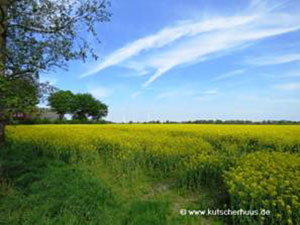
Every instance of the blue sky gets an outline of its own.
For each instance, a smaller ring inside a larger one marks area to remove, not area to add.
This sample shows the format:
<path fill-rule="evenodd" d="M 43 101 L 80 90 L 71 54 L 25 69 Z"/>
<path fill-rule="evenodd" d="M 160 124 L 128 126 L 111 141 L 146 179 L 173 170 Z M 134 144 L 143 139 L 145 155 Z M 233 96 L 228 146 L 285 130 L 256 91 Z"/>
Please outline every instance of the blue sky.
<path fill-rule="evenodd" d="M 77 61 L 69 63 L 69 71 L 58 70 L 42 75 L 42 81 L 47 80 L 59 88 L 78 92 L 88 92 L 109 105 L 109 114 L 107 119 L 118 122 L 122 121 L 173 120 L 177 121 L 201 119 L 247 119 L 254 120 L 275 119 L 300 120 L 300 3 L 295 0 L 251 0 L 247 1 L 233 0 L 153 0 L 149 1 L 131 0 L 113 0 L 111 10 L 113 14 L 111 22 L 96 27 L 102 44 L 94 43 L 94 47 L 99 56 L 99 61 L 90 60 L 85 63 Z"/>

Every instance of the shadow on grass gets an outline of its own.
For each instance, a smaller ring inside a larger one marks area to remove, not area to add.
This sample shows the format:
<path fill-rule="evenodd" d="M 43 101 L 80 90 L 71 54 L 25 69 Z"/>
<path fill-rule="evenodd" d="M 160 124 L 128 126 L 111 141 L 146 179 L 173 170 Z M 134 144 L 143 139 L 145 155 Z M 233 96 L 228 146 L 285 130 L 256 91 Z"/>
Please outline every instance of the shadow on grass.
<path fill-rule="evenodd" d="M 8 144 L 1 147 L 0 152 L 0 224 L 82 224 L 113 224 L 113 208 L 118 208 L 118 202 L 112 195 L 111 191 L 100 180 L 96 179 L 81 169 L 75 164 L 68 164 L 46 152 L 37 151 L 31 148 L 27 145 L 16 145 Z"/>

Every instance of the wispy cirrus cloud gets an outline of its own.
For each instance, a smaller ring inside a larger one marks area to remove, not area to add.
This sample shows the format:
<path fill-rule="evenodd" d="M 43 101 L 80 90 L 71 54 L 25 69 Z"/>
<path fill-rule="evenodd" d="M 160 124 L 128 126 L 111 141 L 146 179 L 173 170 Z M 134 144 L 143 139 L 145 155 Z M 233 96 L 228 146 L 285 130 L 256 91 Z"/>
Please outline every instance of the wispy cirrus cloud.
<path fill-rule="evenodd" d="M 188 41 L 180 46 L 166 52 L 154 56 L 152 61 L 145 62 L 146 65 L 152 65 L 156 66 L 156 72 L 145 82 L 143 86 L 146 87 L 168 71 L 177 66 L 182 65 L 194 63 L 201 61 L 205 61 L 213 57 L 217 54 L 223 52 L 230 52 L 238 49 L 243 47 L 244 45 L 254 41 L 273 36 L 286 33 L 300 29 L 300 20 L 299 22 L 299 26 L 296 26 L 284 28 L 275 28 L 261 29 L 257 28 L 251 29 L 243 28 L 236 29 L 232 29 L 224 31 L 215 32 L 200 36 Z"/>
<path fill-rule="evenodd" d="M 124 64 L 122 64 L 122 66 L 135 71 L 135 76 L 143 76 L 149 73 L 148 69 L 144 67 L 144 66 L 139 63 L 133 61 L 129 61 Z"/>
<path fill-rule="evenodd" d="M 206 61 L 217 56 L 226 54 L 252 44 L 256 41 L 275 36 L 295 31 L 300 29 L 300 19 L 297 15 L 285 14 L 280 11 L 280 4 L 266 4 L 270 1 L 257 1 L 253 0 L 247 9 L 243 12 L 239 12 L 240 15 L 230 16 L 222 16 L 211 18 L 204 20 L 194 20 L 182 22 L 174 26 L 165 28 L 158 32 L 132 42 L 108 55 L 104 60 L 89 71 L 82 75 L 83 77 L 93 75 L 106 68 L 124 63 L 130 68 L 145 76 L 151 75 L 142 87 L 146 87 L 163 75 L 174 68 L 179 66 L 183 66 Z M 227 76 L 221 77 L 218 80 L 239 74 L 227 74 Z M 154 71 L 152 75 L 148 71 Z"/>
<path fill-rule="evenodd" d="M 103 62 L 102 62 L 89 71 L 83 74 L 82 77 L 92 75 L 104 69 L 120 63 L 130 58 L 139 54 L 143 51 L 163 47 L 183 37 L 187 36 L 191 37 L 201 33 L 208 32 L 220 29 L 227 29 L 233 26 L 241 25 L 249 22 L 255 19 L 258 16 L 233 16 L 235 17 L 221 18 L 217 18 L 212 20 L 202 21 L 188 21 L 182 22 L 177 25 L 170 27 L 165 28 L 155 34 L 150 35 L 132 42 L 114 52 L 106 57 Z"/>
<path fill-rule="evenodd" d="M 212 81 L 218 81 L 226 79 L 233 77 L 235 77 L 240 75 L 244 73 L 246 71 L 242 69 L 238 69 L 240 70 L 236 70 L 223 74 L 218 76 L 212 79 Z"/>
<path fill-rule="evenodd" d="M 259 66 L 270 65 L 274 65 L 288 63 L 299 61 L 300 63 L 300 54 L 286 54 L 284 55 L 277 55 L 269 56 L 257 57 L 249 59 L 246 60 L 246 63 L 253 65 Z"/>

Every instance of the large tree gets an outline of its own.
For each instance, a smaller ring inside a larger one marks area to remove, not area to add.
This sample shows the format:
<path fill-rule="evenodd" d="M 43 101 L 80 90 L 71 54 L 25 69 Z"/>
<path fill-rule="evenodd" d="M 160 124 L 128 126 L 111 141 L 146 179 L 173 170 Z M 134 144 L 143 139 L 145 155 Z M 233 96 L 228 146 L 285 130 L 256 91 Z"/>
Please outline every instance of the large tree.
<path fill-rule="evenodd" d="M 99 100 L 95 100 L 95 106 L 91 109 L 90 114 L 91 118 L 96 121 L 103 118 L 104 117 L 106 117 L 108 113 L 108 106 L 100 101 Z"/>
<path fill-rule="evenodd" d="M 56 91 L 58 92 L 51 93 L 49 97 L 48 98 L 48 103 L 51 108 L 59 115 L 59 119 L 62 120 L 64 117 L 66 113 L 71 112 L 72 101 L 74 100 L 74 96 L 72 92 L 70 91 Z"/>
<path fill-rule="evenodd" d="M 98 120 L 103 117 L 107 115 L 108 109 L 107 105 L 96 99 L 90 94 L 76 94 L 73 101 L 72 106 L 73 119 L 83 120 L 87 120 L 89 116 L 90 117 L 94 120 Z"/>
<path fill-rule="evenodd" d="M 26 86 L 31 87 L 37 87 L 40 72 L 49 70 L 58 67 L 65 67 L 68 60 L 85 60 L 89 55 L 97 59 L 97 57 L 88 41 L 92 39 L 86 35 L 90 34 L 98 40 L 97 32 L 95 30 L 97 24 L 108 21 L 111 15 L 108 11 L 109 0 L 0 0 L 0 102 L 0 144 L 4 139 L 4 126 L 9 117 L 6 112 L 13 113 L 16 107 L 11 105 L 7 96 L 12 92 L 11 88 L 16 84 L 22 83 Z M 27 98 L 27 93 L 15 93 L 14 100 L 16 102 L 16 98 L 21 99 Z M 32 107 L 35 102 L 31 102 L 28 106 Z"/>

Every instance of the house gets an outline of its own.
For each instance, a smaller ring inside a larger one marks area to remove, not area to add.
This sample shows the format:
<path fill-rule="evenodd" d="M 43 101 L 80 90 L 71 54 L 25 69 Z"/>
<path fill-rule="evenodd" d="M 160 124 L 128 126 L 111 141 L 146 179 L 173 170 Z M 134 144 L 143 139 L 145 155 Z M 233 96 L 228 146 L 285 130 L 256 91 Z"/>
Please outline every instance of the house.
<path fill-rule="evenodd" d="M 34 116 L 32 114 L 21 112 L 17 112 L 13 114 L 13 118 L 16 120 L 25 120 L 32 119 Z"/>
<path fill-rule="evenodd" d="M 55 112 L 48 108 L 39 108 L 38 111 L 38 115 L 37 117 L 41 119 L 45 119 L 54 120 L 59 119 L 59 115 Z"/>
<path fill-rule="evenodd" d="M 22 111 L 16 112 L 14 113 L 13 118 L 18 121 L 24 121 L 34 119 L 43 119 L 54 120 L 59 119 L 59 115 L 55 112 L 48 108 L 37 108 L 36 110 L 30 113 L 28 112 L 20 112 Z"/>

